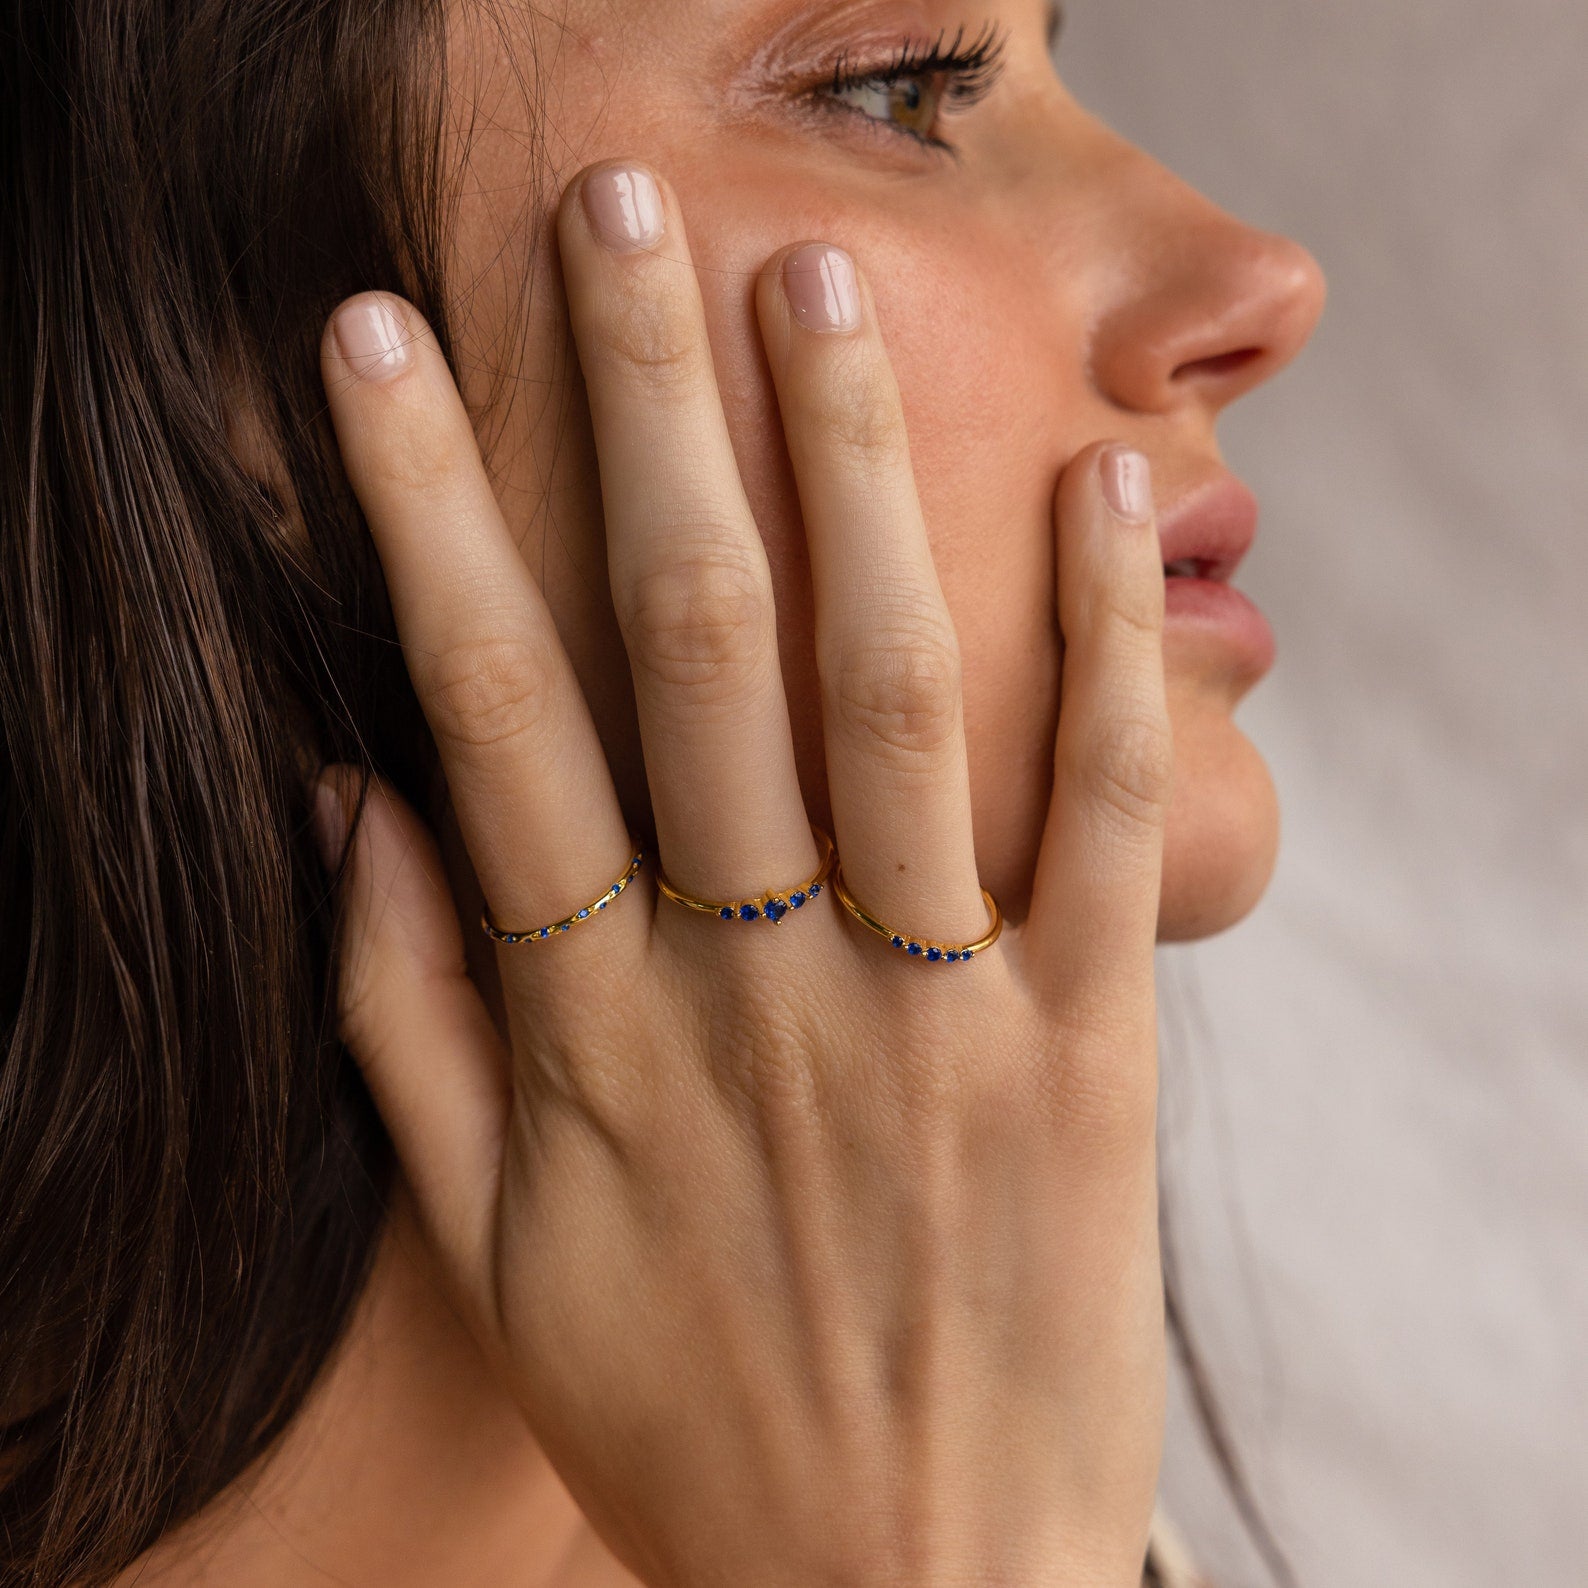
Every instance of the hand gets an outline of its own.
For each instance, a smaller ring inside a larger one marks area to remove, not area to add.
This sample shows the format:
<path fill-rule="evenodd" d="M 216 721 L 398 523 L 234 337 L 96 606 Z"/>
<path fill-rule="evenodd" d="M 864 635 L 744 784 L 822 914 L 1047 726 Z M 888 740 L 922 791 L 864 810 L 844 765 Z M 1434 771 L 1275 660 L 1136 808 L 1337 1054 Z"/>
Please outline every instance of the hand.
<path fill-rule="evenodd" d="M 366 802 L 344 877 L 340 1015 L 467 1320 L 591 1523 L 632 1571 L 656 1586 L 1138 1584 L 1161 1444 L 1163 1331 L 1156 1225 L 1154 941 L 1170 755 L 1161 648 L 1163 581 L 1143 461 L 1096 445 L 1066 468 L 1054 505 L 1064 666 L 1053 797 L 1027 920 L 967 965 L 913 959 L 856 923 L 830 889 L 778 924 L 717 920 L 660 896 L 651 859 L 604 911 L 548 941 L 500 948 L 505 1036 L 465 972 L 462 932 L 433 839 L 389 791 Z M 798 789 L 765 554 L 736 472 L 677 201 L 639 168 L 600 166 L 573 183 L 559 210 L 559 246 L 599 454 L 612 591 L 633 674 L 660 861 L 671 884 L 713 900 L 796 886 L 820 858 Z M 600 895 L 635 852 L 590 715 L 537 587 L 497 509 L 467 416 L 432 336 L 410 305 L 371 294 L 342 306 L 324 343 L 324 374 L 343 458 L 381 556 L 403 648 L 493 920 L 510 929 L 552 921 Z M 845 883 L 874 916 L 943 942 L 975 940 L 988 924 L 977 882 L 956 646 L 914 489 L 899 399 L 864 284 L 839 252 L 808 245 L 770 260 L 755 298 L 810 545 L 830 799 Z M 346 770 L 322 785 L 322 826 L 336 848 L 357 793 Z"/>

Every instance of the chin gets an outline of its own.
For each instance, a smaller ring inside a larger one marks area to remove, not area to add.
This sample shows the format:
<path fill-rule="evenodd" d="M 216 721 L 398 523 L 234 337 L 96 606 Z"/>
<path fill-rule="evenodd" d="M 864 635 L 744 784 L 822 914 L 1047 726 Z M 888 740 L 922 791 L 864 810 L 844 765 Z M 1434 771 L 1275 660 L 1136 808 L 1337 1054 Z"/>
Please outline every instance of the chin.
<path fill-rule="evenodd" d="M 1261 755 L 1221 708 L 1210 706 L 1175 711 L 1175 789 L 1167 824 L 1158 934 L 1160 942 L 1197 940 L 1225 930 L 1244 918 L 1259 901 L 1272 875 L 1278 848 L 1279 808 L 1271 775 Z"/>

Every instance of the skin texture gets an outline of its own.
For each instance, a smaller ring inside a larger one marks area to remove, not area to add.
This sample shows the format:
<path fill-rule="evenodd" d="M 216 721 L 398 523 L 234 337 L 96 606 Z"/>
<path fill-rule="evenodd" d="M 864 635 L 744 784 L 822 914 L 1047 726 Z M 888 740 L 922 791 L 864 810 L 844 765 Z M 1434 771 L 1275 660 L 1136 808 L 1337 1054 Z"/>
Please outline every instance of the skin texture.
<path fill-rule="evenodd" d="M 1052 493 L 1061 468 L 1087 444 L 1109 436 L 1134 443 L 1149 455 L 1160 513 L 1204 481 L 1221 462 L 1213 428 L 1220 409 L 1286 364 L 1305 343 L 1323 306 L 1322 273 L 1301 246 L 1233 219 L 1088 115 L 1068 94 L 1046 55 L 1047 10 L 1040 2 L 772 5 L 741 0 L 651 0 L 642 6 L 586 1 L 549 11 L 526 38 L 477 19 L 459 23 L 458 76 L 494 115 L 472 129 L 461 255 L 493 261 L 462 356 L 466 396 L 481 407 L 501 384 L 496 336 L 527 281 L 534 283 L 524 345 L 552 349 L 562 340 L 565 315 L 550 238 L 532 251 L 524 243 L 526 115 L 518 73 L 532 55 L 551 81 L 557 135 L 544 150 L 554 192 L 580 164 L 638 149 L 675 185 L 687 214 L 731 437 L 776 583 L 781 649 L 805 804 L 819 823 L 827 816 L 805 542 L 752 305 L 754 275 L 775 249 L 806 236 L 841 243 L 866 270 L 901 391 L 935 563 L 962 648 L 978 869 L 1013 919 L 1024 914 L 1049 788 L 1062 650 L 1053 609 Z M 1159 937 L 1192 938 L 1230 926 L 1256 902 L 1272 870 L 1278 813 L 1266 767 L 1230 717 L 1259 674 L 1199 625 L 1171 622 L 1164 642 L 1179 771 L 1166 848 Z M 593 454 L 582 405 L 525 385 L 493 418 L 491 458 L 507 517 L 526 524 L 524 543 L 590 699 L 627 810 L 644 813 L 644 785 L 592 502 Z M 887 60 L 900 44 L 989 23 L 1008 29 L 1004 70 L 992 94 L 943 121 L 958 160 L 844 109 L 803 107 L 800 93 L 839 53 Z"/>
<path fill-rule="evenodd" d="M 811 565 L 769 355 L 767 261 L 805 237 L 840 243 L 858 260 L 898 387 L 931 558 L 963 660 L 964 748 L 975 842 L 941 867 L 904 839 L 869 846 L 870 884 L 917 899 L 945 937 L 965 926 L 964 878 L 979 876 L 1018 924 L 1087 876 L 1087 824 L 1052 826 L 1063 606 L 1072 642 L 1120 579 L 1090 470 L 1103 439 L 1132 442 L 1149 456 L 1160 508 L 1214 472 L 1217 411 L 1296 353 L 1322 307 L 1318 269 L 1296 245 L 1243 228 L 1085 116 L 1050 71 L 1042 8 L 1022 0 L 984 6 L 581 0 L 536 16 L 457 17 L 454 90 L 478 112 L 467 144 L 458 276 L 471 285 L 457 362 L 504 518 L 566 647 L 631 830 L 648 832 L 651 800 L 610 584 L 594 435 L 569 336 L 555 236 L 522 224 L 594 159 L 639 154 L 667 178 L 684 213 L 731 446 L 770 572 L 799 791 L 813 820 L 856 829 L 827 786 Z M 524 1424 L 525 1406 L 554 1434 L 563 1470 L 600 1474 L 608 1534 L 688 1550 L 668 1534 L 688 1490 L 657 1514 L 601 1441 L 607 1419 L 557 1402 L 557 1385 L 613 1381 L 610 1323 L 635 1296 L 590 1294 L 586 1254 L 530 1188 L 493 1201 L 491 1234 L 464 1234 L 480 1211 L 457 1191 L 499 1144 L 436 1079 L 437 1055 L 491 1048 L 479 1011 L 438 1036 L 433 1007 L 402 1000 L 468 949 L 500 1028 L 554 1032 L 558 1072 L 589 1088 L 574 1054 L 592 1004 L 560 1005 L 531 969 L 501 988 L 480 934 L 447 927 L 440 860 L 408 813 L 394 814 L 358 862 L 366 884 L 411 855 L 397 908 L 356 920 L 381 996 L 360 995 L 350 1036 L 397 1138 L 407 1177 L 353 1333 L 298 1425 L 263 1470 L 148 1561 L 141 1582 L 613 1585 L 631 1580 L 593 1534 Z M 1082 1517 L 1107 1517 L 1065 1581 L 1117 1583 L 1152 1483 L 1161 1340 L 1153 1336 L 1150 939 L 1215 931 L 1251 907 L 1272 866 L 1276 815 L 1266 770 L 1229 718 L 1258 670 L 1211 633 L 1172 621 L 1162 639 L 1162 688 L 1175 741 L 1173 798 L 1152 822 L 1151 866 L 1114 938 L 1103 893 L 1080 931 L 1050 904 L 1043 955 L 1012 931 L 1007 961 L 1041 996 L 986 980 L 976 1006 L 932 1005 L 930 1030 L 983 1033 L 959 1054 L 1053 1052 L 1049 1067 L 1020 1073 L 1050 1114 L 1051 1135 L 999 1137 L 993 1164 L 953 1197 L 992 1230 L 1056 1231 L 1000 1253 L 1010 1273 L 1064 1276 L 1021 1292 L 1033 1339 L 1112 1341 L 1099 1362 L 1077 1344 L 1062 1361 L 1063 1410 L 987 1447 L 1057 1462 Z M 1008 27 L 1007 70 L 987 101 L 944 122 L 959 160 L 865 125 L 857 112 L 805 105 L 790 85 L 819 79 L 839 49 L 860 55 L 994 20 Z M 401 453 L 375 451 L 327 353 L 339 434 L 402 610 L 398 523 L 463 525 L 454 490 L 421 515 L 386 493 Z M 456 754 L 448 766 L 463 821 L 446 829 L 446 877 L 468 922 L 479 860 L 500 918 L 529 920 L 505 851 L 492 856 L 483 762 L 464 778 Z M 1009 1499 L 1007 1480 L 972 1507 L 970 1532 L 946 1527 L 933 1567 L 1012 1548 L 1010 1582 L 1077 1531 L 1018 1533 L 1038 1508 L 1012 1506 L 1012 1532 L 977 1534 Z M 724 1212 L 750 1206 L 727 1135 L 705 1195 L 679 1193 L 683 1147 L 639 1184 L 704 1209 L 702 1275 Z M 795 1179 L 794 1209 L 873 1208 L 889 1199 L 817 1155 Z M 533 1368 L 546 1333 L 535 1304 L 559 1285 L 581 1300 L 586 1330 L 562 1342 L 549 1392 Z M 943 1470 L 993 1471 L 974 1413 L 937 1394 L 951 1410 Z M 948 1350 L 942 1379 L 1025 1405 L 1054 1375 L 983 1381 Z M 1084 1481 L 1041 1443 L 1040 1429 L 1116 1427 L 1117 1449 L 1089 1436 Z M 1130 673 L 1084 645 L 1090 668 L 1064 670 L 1072 734 L 1086 711 L 1085 681 Z M 700 1491 L 729 1504 L 753 1461 L 728 1441 Z M 725 1427 L 708 1374 L 676 1403 L 680 1429 Z M 840 1086 L 869 1163 L 890 1163 L 899 1143 Z M 701 892 L 713 883 L 709 846 L 687 857 L 658 810 L 663 845 Z M 564 1150 L 554 1162 L 589 1220 L 604 1212 L 599 1181 L 579 1181 Z M 826 1468 L 841 1499 L 879 1467 L 876 1448 L 852 1475 L 835 1454 Z M 538 1259 L 520 1274 L 467 1258 L 492 1243 Z M 779 1518 L 768 1549 L 811 1548 L 798 1519 Z M 1097 1087 L 1076 1086 L 1108 1075 L 1108 1150 L 1098 1153 Z M 849 1029 L 899 989 L 854 990 Z M 572 851 L 566 877 L 541 870 L 553 892 L 600 870 Z M 664 1264 L 649 1296 L 661 1315 L 681 1305 Z M 552 132 L 533 138 L 524 82 L 543 98 Z M 797 1119 L 772 1131 L 783 1151 L 813 1150 Z M 642 1407 L 649 1363 L 614 1375 Z M 700 1326 L 704 1341 L 735 1312 L 731 1296 Z M 632 1235 L 615 1213 L 601 1235 L 615 1251 Z M 1088 1032 L 1052 1014 L 1086 1004 Z M 600 931 L 642 919 L 628 900 Z M 1126 1309 L 1097 1327 L 1099 1296 Z M 891 1250 L 886 1221 L 861 1237 Z M 931 1316 L 953 1316 L 948 1280 Z M 851 1295 L 836 1281 L 818 1316 Z M 627 1450 L 622 1405 L 610 1448 Z"/>

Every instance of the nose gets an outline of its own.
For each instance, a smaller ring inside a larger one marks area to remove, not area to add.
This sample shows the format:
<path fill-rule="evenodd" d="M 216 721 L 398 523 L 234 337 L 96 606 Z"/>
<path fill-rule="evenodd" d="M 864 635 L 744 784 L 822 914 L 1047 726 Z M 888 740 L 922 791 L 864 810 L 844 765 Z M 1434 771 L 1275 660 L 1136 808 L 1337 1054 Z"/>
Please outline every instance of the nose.
<path fill-rule="evenodd" d="M 1285 366 L 1309 340 L 1323 309 L 1327 285 L 1317 260 L 1294 239 L 1254 228 L 1226 212 L 1137 149 L 1119 143 L 1107 177 L 1114 260 L 1128 260 L 1129 269 L 1110 271 L 1101 313 L 1095 317 L 1090 362 L 1094 384 L 1108 401 L 1136 413 L 1166 413 L 1188 406 L 1201 406 L 1211 415 Z"/>

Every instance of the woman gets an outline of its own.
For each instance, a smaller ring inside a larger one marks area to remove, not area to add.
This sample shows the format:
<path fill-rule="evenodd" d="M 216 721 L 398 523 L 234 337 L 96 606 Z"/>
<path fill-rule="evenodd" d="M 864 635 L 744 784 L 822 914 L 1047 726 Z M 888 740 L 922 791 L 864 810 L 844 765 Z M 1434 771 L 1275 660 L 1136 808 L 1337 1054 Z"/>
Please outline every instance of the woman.
<path fill-rule="evenodd" d="M 572 0 L 555 7 L 308 0 L 11 7 L 6 311 L 4 1069 L 0 1154 L 6 1580 L 35 1583 L 1135 1583 L 1143 1577 L 1161 1433 L 1163 1303 L 1155 1220 L 1153 940 L 1214 932 L 1252 906 L 1271 868 L 1276 816 L 1265 769 L 1229 718 L 1272 655 L 1265 625 L 1226 582 L 1253 532 L 1252 498 L 1217 460 L 1215 416 L 1297 353 L 1322 307 L 1319 270 L 1299 247 L 1230 219 L 1083 114 L 1053 74 L 1043 0 Z"/>

